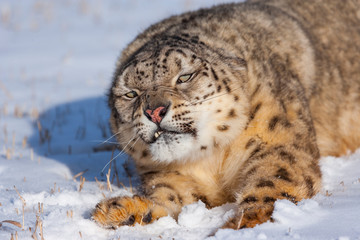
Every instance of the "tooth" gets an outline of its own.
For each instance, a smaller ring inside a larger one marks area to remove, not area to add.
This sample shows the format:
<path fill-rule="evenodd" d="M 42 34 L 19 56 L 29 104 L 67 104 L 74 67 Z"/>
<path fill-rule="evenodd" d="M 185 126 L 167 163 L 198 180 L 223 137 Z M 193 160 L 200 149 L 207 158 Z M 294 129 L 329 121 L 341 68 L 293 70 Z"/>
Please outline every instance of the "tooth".
<path fill-rule="evenodd" d="M 154 138 L 157 138 L 164 132 L 162 131 L 159 131 L 155 132 L 154 136 L 156 137 Z"/>

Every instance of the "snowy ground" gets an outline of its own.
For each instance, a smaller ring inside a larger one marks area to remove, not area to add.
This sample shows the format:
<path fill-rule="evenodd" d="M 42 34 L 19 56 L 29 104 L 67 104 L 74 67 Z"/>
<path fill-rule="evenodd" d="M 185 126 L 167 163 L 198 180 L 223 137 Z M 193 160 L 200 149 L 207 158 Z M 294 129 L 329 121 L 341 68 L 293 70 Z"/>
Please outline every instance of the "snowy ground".
<path fill-rule="evenodd" d="M 0 226 L 0 239 L 41 239 L 41 231 L 45 240 L 57 239 L 203 239 L 213 232 L 233 213 L 232 206 L 228 205 L 209 210 L 200 202 L 184 208 L 177 222 L 168 216 L 148 226 L 123 227 L 115 231 L 102 229 L 89 219 L 91 210 L 104 196 L 131 195 L 131 186 L 138 183 L 126 156 L 122 155 L 112 163 L 109 178 L 113 183 L 111 192 L 106 183 L 106 176 L 109 172 L 111 151 L 93 151 L 104 146 L 102 142 L 111 136 L 107 124 L 108 112 L 104 95 L 110 83 L 115 61 L 120 51 L 133 38 L 150 24 L 172 14 L 211 5 L 217 1 L 194 1 L 127 0 L 111 1 L 95 0 L 91 1 L 0 0 Z M 277 201 L 274 216 L 276 223 L 266 223 L 251 229 L 239 230 L 219 230 L 209 239 L 323 239 L 360 240 L 360 150 L 352 155 L 339 158 L 323 158 L 321 162 L 324 179 L 323 189 L 314 199 L 301 201 L 297 206 L 287 201 Z"/>

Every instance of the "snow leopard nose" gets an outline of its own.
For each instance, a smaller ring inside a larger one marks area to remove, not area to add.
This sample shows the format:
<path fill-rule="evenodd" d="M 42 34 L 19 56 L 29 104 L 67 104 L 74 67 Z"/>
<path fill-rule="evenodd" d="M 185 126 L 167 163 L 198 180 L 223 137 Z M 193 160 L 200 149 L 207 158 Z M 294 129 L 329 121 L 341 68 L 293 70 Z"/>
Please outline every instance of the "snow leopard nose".
<path fill-rule="evenodd" d="M 149 109 L 147 109 L 144 111 L 144 115 L 151 121 L 157 124 L 159 124 L 165 116 L 167 112 L 167 107 L 161 106 L 160 106 L 153 110 Z"/>
<path fill-rule="evenodd" d="M 143 111 L 145 116 L 151 121 L 158 125 L 159 125 L 163 118 L 164 118 L 168 111 L 169 107 L 171 104 L 170 100 L 167 98 L 165 92 L 162 90 L 154 89 L 156 90 L 150 90 L 146 92 L 144 100 L 144 104 Z"/>

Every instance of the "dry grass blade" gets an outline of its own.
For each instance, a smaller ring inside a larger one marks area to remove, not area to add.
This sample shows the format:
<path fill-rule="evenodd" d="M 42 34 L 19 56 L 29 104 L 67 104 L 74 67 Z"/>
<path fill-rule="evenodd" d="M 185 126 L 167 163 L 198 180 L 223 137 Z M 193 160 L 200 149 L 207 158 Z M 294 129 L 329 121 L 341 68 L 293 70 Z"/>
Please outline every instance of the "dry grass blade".
<path fill-rule="evenodd" d="M 26 201 L 25 200 L 20 194 L 15 185 L 14 188 L 22 202 L 23 202 L 24 205 L 26 205 Z"/>
<path fill-rule="evenodd" d="M 41 219 L 39 222 L 40 232 L 41 240 L 44 240 L 43 233 L 43 223 Z"/>
<path fill-rule="evenodd" d="M 37 124 L 40 140 L 40 142 L 41 144 L 45 142 L 45 140 L 42 133 L 42 126 L 39 120 L 37 120 Z"/>
<path fill-rule="evenodd" d="M 38 212 L 39 214 L 43 213 L 43 203 L 38 202 Z"/>
<path fill-rule="evenodd" d="M 15 185 L 14 188 L 22 202 L 22 230 L 24 230 L 24 209 L 25 211 L 26 202 L 25 200 L 20 194 Z"/>
<path fill-rule="evenodd" d="M 73 218 L 73 210 L 68 211 L 66 212 L 67 214 L 68 219 L 69 218 Z"/>
<path fill-rule="evenodd" d="M 128 189 L 121 181 L 120 184 L 127 192 L 128 190 Z"/>
<path fill-rule="evenodd" d="M 27 140 L 28 140 L 26 136 L 25 135 L 22 141 L 22 148 L 26 148 L 27 144 Z"/>
<path fill-rule="evenodd" d="M 112 191 L 112 189 L 110 179 L 111 174 L 112 162 L 114 153 L 114 149 L 112 152 L 111 159 L 109 163 L 110 164 L 109 167 L 107 175 L 106 173 L 107 184 L 107 188 L 111 193 Z"/>
<path fill-rule="evenodd" d="M 106 173 L 107 183 L 107 188 L 111 193 L 112 191 L 111 183 L 110 180 L 111 168 L 110 166 L 107 175 Z"/>
<path fill-rule="evenodd" d="M 17 240 L 18 240 L 18 235 L 16 231 L 15 233 L 15 239 L 14 238 L 13 232 L 12 234 L 11 232 L 11 236 L 10 240 Z M 0 224 L 0 226 L 1 226 L 1 225 Z"/>
<path fill-rule="evenodd" d="M 239 230 L 240 229 L 242 220 L 244 215 L 244 211 L 242 209 L 241 214 L 239 221 L 238 221 L 236 230 Z"/>
<path fill-rule="evenodd" d="M 84 171 L 80 172 L 73 176 L 73 180 L 76 181 L 76 178 L 80 177 L 90 169 L 85 169 Z"/>
<path fill-rule="evenodd" d="M 328 197 L 332 195 L 332 193 L 331 193 L 327 190 L 326 189 L 326 194 L 324 194 Z"/>
<path fill-rule="evenodd" d="M 13 99 L 13 98 L 10 92 L 0 80 L 0 88 L 5 94 L 9 99 Z"/>
<path fill-rule="evenodd" d="M 38 218 L 35 223 L 35 228 L 33 233 L 32 236 L 33 239 L 38 240 L 36 232 L 37 231 L 38 223 Z"/>
<path fill-rule="evenodd" d="M 54 184 L 54 188 L 52 188 L 50 189 L 50 193 L 53 194 L 56 192 L 56 181 Z"/>
<path fill-rule="evenodd" d="M 96 183 L 97 183 L 100 190 L 103 190 L 104 188 L 103 184 L 96 178 L 98 177 L 95 177 Z"/>
<path fill-rule="evenodd" d="M 81 175 L 80 180 L 79 192 L 81 192 L 82 189 L 84 185 L 85 181 L 85 177 L 82 177 Z"/>
<path fill-rule="evenodd" d="M 37 109 L 35 108 L 33 109 L 32 109 L 31 113 L 31 117 L 34 119 L 38 119 L 39 117 L 39 113 Z"/>
<path fill-rule="evenodd" d="M 0 223 L 0 227 L 1 227 L 3 223 L 8 223 L 16 226 L 20 228 L 22 228 L 22 227 L 21 223 L 20 223 L 16 221 L 9 220 L 5 220 Z"/>
<path fill-rule="evenodd" d="M 44 240 L 43 231 L 43 223 L 39 215 L 36 215 L 36 220 L 34 232 L 33 231 L 32 237 L 33 239 L 38 240 L 38 239 L 36 232 L 38 228 L 40 230 L 39 234 L 41 238 L 41 240 Z"/>
<path fill-rule="evenodd" d="M 17 105 L 16 105 L 14 109 L 14 116 L 18 118 L 22 118 L 24 115 L 24 114 L 21 108 Z"/>
<path fill-rule="evenodd" d="M 9 148 L 7 149 L 6 150 L 6 159 L 9 160 L 12 158 L 12 153 L 13 151 Z"/>

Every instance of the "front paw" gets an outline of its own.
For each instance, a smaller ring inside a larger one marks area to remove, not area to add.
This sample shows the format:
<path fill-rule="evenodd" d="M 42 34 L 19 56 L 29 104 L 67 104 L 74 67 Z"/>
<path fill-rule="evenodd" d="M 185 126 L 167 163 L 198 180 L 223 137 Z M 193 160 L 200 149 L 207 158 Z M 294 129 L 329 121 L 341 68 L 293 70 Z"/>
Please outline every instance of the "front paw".
<path fill-rule="evenodd" d="M 256 206 L 245 209 L 240 210 L 237 214 L 226 223 L 222 228 L 230 228 L 238 230 L 238 229 L 247 228 L 252 228 L 259 224 L 263 223 L 269 220 L 272 221 L 272 220 L 271 216 L 274 208 L 272 207 L 274 206 Z"/>
<path fill-rule="evenodd" d="M 117 197 L 103 200 L 103 201 L 97 204 L 95 209 L 92 213 L 92 219 L 96 221 L 102 227 L 115 229 L 121 226 L 126 226 L 124 225 L 132 226 L 137 223 L 142 225 L 151 223 L 152 222 L 160 217 L 165 216 L 165 213 L 161 211 L 159 213 L 159 207 L 150 200 L 144 197 L 135 196 L 133 197 Z"/>

